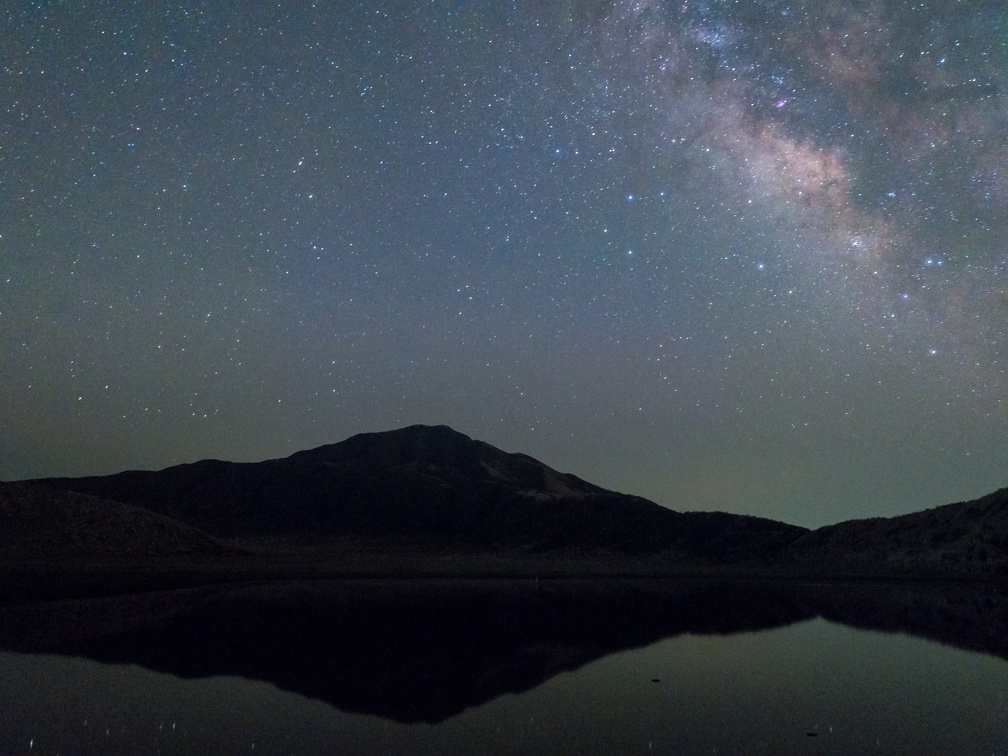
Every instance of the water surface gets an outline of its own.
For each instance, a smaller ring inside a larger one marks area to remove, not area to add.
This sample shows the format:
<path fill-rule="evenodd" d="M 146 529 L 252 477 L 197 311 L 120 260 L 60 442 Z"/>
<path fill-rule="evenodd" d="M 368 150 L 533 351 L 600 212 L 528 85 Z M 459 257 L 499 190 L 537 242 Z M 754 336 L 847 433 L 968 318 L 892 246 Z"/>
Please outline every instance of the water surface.
<path fill-rule="evenodd" d="M 222 605 L 220 594 L 201 594 L 198 609 L 160 596 L 142 617 L 134 598 L 107 647 L 88 626 L 86 608 L 109 618 L 122 602 L 13 608 L 0 616 L 9 647 L 23 647 L 0 653 L 0 753 L 528 753 L 1005 753 L 1008 740 L 1008 663 L 997 655 L 959 648 L 908 634 L 856 628 L 821 618 L 823 614 L 854 613 L 864 625 L 908 624 L 908 606 L 916 607 L 927 633 L 952 625 L 968 646 L 984 645 L 1002 613 L 998 598 L 963 591 L 909 592 L 903 605 L 892 601 L 891 587 L 859 592 L 861 605 L 831 589 L 827 603 L 812 606 L 823 590 L 762 593 L 752 586 L 656 586 L 533 590 L 526 586 L 364 586 L 326 590 L 271 592 L 268 604 L 291 629 L 279 639 L 263 635 L 260 649 L 208 609 Z M 278 677 L 276 667 L 244 668 L 257 679 L 213 672 L 208 659 L 219 658 L 217 632 L 229 638 L 250 658 L 278 643 L 293 647 L 279 657 L 283 665 L 305 665 L 301 673 Z M 81 622 L 62 637 L 42 620 L 55 617 L 65 624 L 68 610 Z M 303 657 L 297 639 L 308 622 L 332 621 L 329 633 L 306 634 Z M 62 653 L 24 653 L 28 627 L 36 629 L 35 646 L 58 646 Z M 314 667 L 350 689 L 320 687 L 308 670 Z M 211 653 L 205 658 L 196 647 L 201 626 Z M 398 602 L 403 604 L 399 626 L 377 628 L 390 622 Z M 388 646 L 391 662 L 354 656 L 378 654 Z M 745 594 L 763 608 L 746 614 Z M 305 616 L 299 602 L 308 596 L 316 604 Z M 322 596 L 334 602 L 331 615 L 318 606 Z M 981 626 L 967 632 L 969 608 Z M 376 643 L 352 646 L 370 631 Z M 617 630 L 621 621 L 634 621 L 638 629 Z M 258 588 L 252 606 L 266 611 Z M 700 610 L 705 605 L 720 613 L 722 620 Z"/>

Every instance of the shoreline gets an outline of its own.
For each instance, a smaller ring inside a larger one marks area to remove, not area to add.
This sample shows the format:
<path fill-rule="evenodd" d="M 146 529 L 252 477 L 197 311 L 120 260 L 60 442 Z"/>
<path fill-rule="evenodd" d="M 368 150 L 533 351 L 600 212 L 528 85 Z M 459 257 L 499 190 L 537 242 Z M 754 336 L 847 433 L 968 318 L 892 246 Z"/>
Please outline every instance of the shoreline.
<path fill-rule="evenodd" d="M 243 584 L 324 581 L 470 581 L 559 582 L 673 581 L 853 584 L 999 584 L 997 577 L 884 571 L 864 572 L 846 570 L 786 569 L 779 566 L 694 564 L 664 565 L 567 558 L 526 560 L 485 557 L 473 559 L 453 559 L 451 565 L 437 560 L 401 560 L 394 564 L 317 564 L 289 560 L 277 563 L 193 562 L 189 564 L 158 562 L 82 562 L 19 564 L 0 564 L 0 602 L 5 604 L 84 599 Z"/>

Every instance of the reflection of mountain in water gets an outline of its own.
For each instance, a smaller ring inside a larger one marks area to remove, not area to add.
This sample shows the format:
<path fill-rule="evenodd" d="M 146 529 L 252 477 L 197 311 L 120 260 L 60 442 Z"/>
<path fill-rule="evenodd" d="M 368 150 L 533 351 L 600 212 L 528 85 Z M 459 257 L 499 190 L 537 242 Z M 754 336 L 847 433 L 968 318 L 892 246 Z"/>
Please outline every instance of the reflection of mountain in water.
<path fill-rule="evenodd" d="M 555 675 L 616 651 L 639 647 L 680 632 L 726 633 L 783 625 L 804 617 L 800 610 L 783 602 L 758 601 L 745 587 L 603 581 L 373 581 L 274 583 L 235 589 L 209 589 L 57 604 L 46 608 L 10 609 L 0 615 L 0 645 L 11 650 L 67 653 L 109 662 L 132 663 L 186 677 L 226 674 L 272 682 L 282 688 L 325 700 L 343 710 L 375 714 L 403 721 L 438 721 L 503 694 L 527 690 Z"/>
<path fill-rule="evenodd" d="M 226 674 L 267 681 L 289 690 L 327 701 L 342 710 L 373 714 L 408 722 L 436 722 L 504 694 L 528 690 L 557 674 L 618 651 L 642 646 L 679 633 L 734 633 L 781 626 L 820 615 L 855 626 L 910 633 L 1008 658 L 1008 596 L 989 586 L 807 584 L 787 582 L 643 581 L 364 581 L 272 583 L 238 588 L 204 589 L 0 609 L 0 647 L 10 651 L 71 653 L 109 662 L 132 663 L 186 677 Z"/>
<path fill-rule="evenodd" d="M 816 613 L 828 620 L 863 629 L 906 634 L 921 637 L 950 646 L 993 655 L 1008 660 L 1008 586 L 964 583 L 904 583 L 896 582 L 864 583 L 840 581 L 821 585 L 809 590 L 809 598 L 802 604 L 814 606 Z"/>

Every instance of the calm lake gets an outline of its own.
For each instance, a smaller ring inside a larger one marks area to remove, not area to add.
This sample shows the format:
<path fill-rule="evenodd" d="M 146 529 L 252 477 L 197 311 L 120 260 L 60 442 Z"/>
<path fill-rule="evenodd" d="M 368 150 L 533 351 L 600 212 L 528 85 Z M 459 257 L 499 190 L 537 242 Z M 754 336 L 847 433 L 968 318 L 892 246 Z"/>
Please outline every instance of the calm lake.
<path fill-rule="evenodd" d="M 0 753 L 142 754 L 239 753 L 810 753 L 1008 753 L 1008 662 L 999 657 L 1005 598 L 989 589 L 683 584 L 580 585 L 369 583 L 362 584 L 262 586 L 4 608 L 0 617 Z M 941 642 L 909 634 L 916 627 L 922 636 L 955 635 Z M 861 629 L 822 618 L 840 614 Z"/>

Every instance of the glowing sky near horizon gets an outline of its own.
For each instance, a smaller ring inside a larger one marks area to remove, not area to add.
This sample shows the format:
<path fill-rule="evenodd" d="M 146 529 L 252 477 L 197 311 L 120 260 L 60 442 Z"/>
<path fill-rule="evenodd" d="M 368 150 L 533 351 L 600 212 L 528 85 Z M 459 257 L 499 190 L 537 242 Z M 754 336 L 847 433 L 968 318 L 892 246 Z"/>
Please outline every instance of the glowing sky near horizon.
<path fill-rule="evenodd" d="M 1008 484 L 1008 11 L 1002 2 L 712 0 L 571 2 L 154 3 L 17 3 L 4 8 L 0 122 L 0 479 L 103 473 L 213 458 L 256 460 L 416 422 L 440 423 L 597 483 L 680 509 L 719 509 L 814 525 L 855 517 L 893 514 L 981 495 Z"/>

